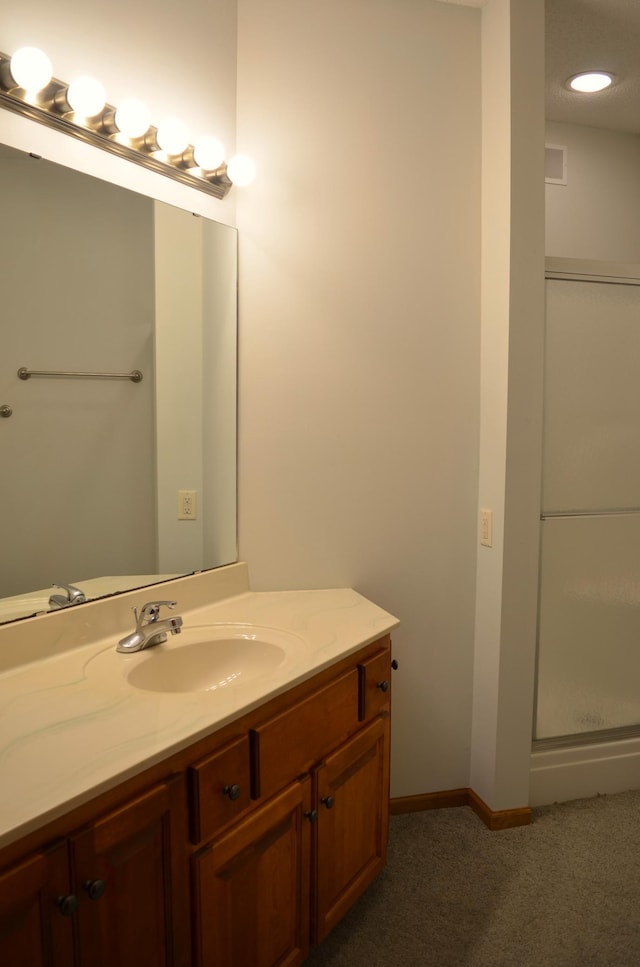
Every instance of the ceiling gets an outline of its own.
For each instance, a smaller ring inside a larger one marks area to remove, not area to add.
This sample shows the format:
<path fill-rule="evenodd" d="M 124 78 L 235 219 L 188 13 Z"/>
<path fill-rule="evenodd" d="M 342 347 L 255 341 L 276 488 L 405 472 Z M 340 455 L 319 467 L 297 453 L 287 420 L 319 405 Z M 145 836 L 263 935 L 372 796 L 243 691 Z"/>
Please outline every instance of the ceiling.
<path fill-rule="evenodd" d="M 640 0 L 546 0 L 546 119 L 640 134 Z M 615 75 L 614 86 L 596 95 L 577 94 L 566 89 L 566 81 L 572 75 L 589 69 L 607 71 Z"/>
<path fill-rule="evenodd" d="M 551 120 L 640 134 L 640 0 L 545 0 L 546 44 L 546 118 Z M 569 91 L 566 86 L 566 80 L 574 74 L 591 69 L 610 71 L 617 78 L 613 86 L 607 90 L 594 95 L 582 95 Z M 487 0 L 439 0 L 445 3 L 482 7 Z"/>

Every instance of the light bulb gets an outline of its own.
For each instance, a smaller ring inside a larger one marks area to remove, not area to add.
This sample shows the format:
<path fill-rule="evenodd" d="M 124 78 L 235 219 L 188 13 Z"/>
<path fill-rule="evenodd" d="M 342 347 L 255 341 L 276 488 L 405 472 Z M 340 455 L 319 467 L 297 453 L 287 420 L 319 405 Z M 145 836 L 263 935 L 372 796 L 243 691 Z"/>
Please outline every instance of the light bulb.
<path fill-rule="evenodd" d="M 224 160 L 225 151 L 224 147 L 220 141 L 211 137 L 207 137 L 198 140 L 194 146 L 194 160 L 198 166 L 205 170 L 212 171 L 218 168 Z"/>
<path fill-rule="evenodd" d="M 227 174 L 231 182 L 236 186 L 243 187 L 248 185 L 253 182 L 256 176 L 256 166 L 253 160 L 246 155 L 239 154 L 231 158 L 227 166 Z"/>
<path fill-rule="evenodd" d="M 158 127 L 156 137 L 157 142 L 160 149 L 170 155 L 181 155 L 189 143 L 189 137 L 187 129 L 183 122 L 173 119 L 162 122 Z"/>
<path fill-rule="evenodd" d="M 124 100 L 116 110 L 115 115 L 115 123 L 119 131 L 127 138 L 133 139 L 141 137 L 146 133 L 150 126 L 150 113 L 143 103 L 134 99 Z"/>
<path fill-rule="evenodd" d="M 82 76 L 71 82 L 66 93 L 66 100 L 74 112 L 85 118 L 92 118 L 99 114 L 104 108 L 106 99 L 104 88 L 100 82 L 90 77 Z"/>
<path fill-rule="evenodd" d="M 610 86 L 613 82 L 613 76 L 604 72 L 588 72 L 576 75 L 569 79 L 569 85 L 572 90 L 583 93 L 595 93 L 603 90 Z"/>
<path fill-rule="evenodd" d="M 48 85 L 52 77 L 52 68 L 51 61 L 45 53 L 37 48 L 31 47 L 24 47 L 15 52 L 12 56 L 10 62 L 10 71 L 17 84 L 28 91 L 34 93 L 43 89 Z"/>

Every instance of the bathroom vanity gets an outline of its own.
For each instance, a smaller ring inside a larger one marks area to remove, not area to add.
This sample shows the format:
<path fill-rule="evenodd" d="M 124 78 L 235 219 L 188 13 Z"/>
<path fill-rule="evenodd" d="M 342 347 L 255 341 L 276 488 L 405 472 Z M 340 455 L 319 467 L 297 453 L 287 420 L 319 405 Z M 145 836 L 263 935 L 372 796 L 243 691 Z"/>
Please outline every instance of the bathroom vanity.
<path fill-rule="evenodd" d="M 250 593 L 246 565 L 240 564 L 162 585 L 159 597 L 177 598 L 186 633 L 138 655 L 116 654 L 117 638 L 129 630 L 126 605 L 150 599 L 149 589 L 73 609 L 77 614 L 44 616 L 49 623 L 60 621 L 59 634 L 48 637 L 55 654 L 35 660 L 17 663 L 6 629 L 0 629 L 0 651 L 9 667 L 0 677 L 0 771 L 3 789 L 0 804 L 0 960 L 10 965 L 155 965 L 295 965 L 303 962 L 311 945 L 322 940 L 384 866 L 389 814 L 389 735 L 392 616 L 350 590 Z M 228 663 L 213 685 L 180 676 L 181 656 L 199 656 L 208 633 L 214 650 L 224 631 L 245 642 L 266 637 L 280 643 L 275 659 L 234 673 Z M 111 621 L 120 631 L 91 641 L 87 626 Z M 13 625 L 18 647 L 30 624 L 36 640 L 38 617 Z M 71 642 L 81 623 L 80 645 Z"/>

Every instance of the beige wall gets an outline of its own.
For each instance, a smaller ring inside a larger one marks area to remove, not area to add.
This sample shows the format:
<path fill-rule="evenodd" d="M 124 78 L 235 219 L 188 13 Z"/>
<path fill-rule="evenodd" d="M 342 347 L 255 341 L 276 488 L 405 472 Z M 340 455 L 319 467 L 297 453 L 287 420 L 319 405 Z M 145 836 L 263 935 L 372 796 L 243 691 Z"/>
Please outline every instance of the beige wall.
<path fill-rule="evenodd" d="M 203 222 L 174 207 L 154 205 L 156 310 L 155 317 L 155 455 L 157 463 L 158 546 L 158 570 L 162 573 L 183 573 L 203 566 L 203 530 L 201 524 L 203 499 L 203 372 L 202 359 L 203 331 L 202 278 L 203 274 L 202 253 Z M 198 521 L 178 521 L 176 510 L 178 491 L 193 489 L 200 498 Z"/>
<path fill-rule="evenodd" d="M 240 241 L 240 547 L 257 589 L 351 585 L 401 618 L 402 626 L 393 638 L 400 667 L 395 680 L 393 735 L 393 794 L 402 795 L 467 785 L 469 763 L 479 415 L 480 67 L 480 12 L 470 9 L 414 0 L 330 0 L 321 6 L 306 0 L 239 0 L 239 134 L 257 160 L 261 179 L 237 204 Z"/>
<path fill-rule="evenodd" d="M 493 548 L 478 546 L 472 740 L 470 786 L 495 810 L 518 808 L 528 801 L 535 662 L 539 537 L 544 309 L 544 90 L 543 86 L 544 12 L 542 0 L 491 0 L 482 17 L 483 58 L 482 73 L 483 109 L 482 284 L 479 507 L 493 510 Z"/>
<path fill-rule="evenodd" d="M 546 254 L 550 256 L 640 263 L 640 136 L 629 134 L 549 121 L 546 126 L 546 142 L 567 146 L 567 186 L 546 184 Z"/>
<path fill-rule="evenodd" d="M 433 0 L 330 0 L 322 6 L 303 0 L 195 0 L 188 8 L 113 0 L 107 10 L 74 0 L 34 1 L 3 13 L 3 50 L 33 42 L 47 48 L 61 77 L 70 73 L 81 50 L 115 102 L 127 77 L 131 90 L 160 106 L 171 81 L 182 113 L 197 126 L 221 120 L 226 139 L 257 157 L 260 179 L 240 200 L 240 553 L 249 560 L 255 588 L 352 585 L 402 618 L 395 645 L 401 664 L 394 696 L 393 792 L 400 796 L 467 785 L 470 777 L 480 409 L 481 21 L 486 11 Z M 522 790 L 521 728 L 528 710 L 517 703 L 533 680 L 517 667 L 518 650 L 498 640 L 489 654 L 477 648 L 475 699 L 483 698 L 498 728 L 475 732 L 476 775 L 488 800 L 493 799 L 495 774 L 520 755 L 518 789 Z M 219 202 L 0 111 L 0 138 L 195 211 L 233 223 L 235 201 Z M 503 614 L 502 570 L 488 586 L 494 613 Z M 495 296 L 499 303 L 510 300 L 512 282 L 500 268 Z M 510 121 L 487 99 L 484 116 L 499 126 Z M 516 407 L 509 431 L 515 440 L 526 413 Z M 500 19 L 508 14 L 509 0 L 488 0 Z M 236 132 L 236 7 L 238 15 L 237 128 Z M 513 559 L 513 586 L 526 574 Z M 515 723 L 519 741 L 503 756 Z M 512 704 L 500 702 L 515 682 Z M 510 59 L 509 42 L 499 56 Z M 500 457 L 492 470 L 499 480 Z"/>

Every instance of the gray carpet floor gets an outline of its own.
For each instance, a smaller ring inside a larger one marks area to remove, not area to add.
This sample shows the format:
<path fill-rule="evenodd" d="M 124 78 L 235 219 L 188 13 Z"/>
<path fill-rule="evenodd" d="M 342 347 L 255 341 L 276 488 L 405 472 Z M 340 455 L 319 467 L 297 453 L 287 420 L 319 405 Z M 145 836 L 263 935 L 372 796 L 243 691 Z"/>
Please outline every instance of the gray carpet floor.
<path fill-rule="evenodd" d="M 468 967 L 640 967 L 640 795 L 640 791 L 536 808 L 531 826 L 491 833 L 467 806 L 392 817 L 387 868 L 306 962 L 314 967 Z"/>

